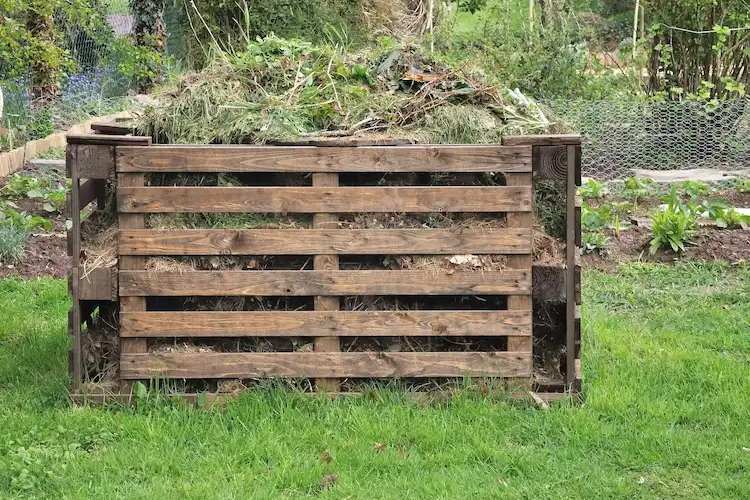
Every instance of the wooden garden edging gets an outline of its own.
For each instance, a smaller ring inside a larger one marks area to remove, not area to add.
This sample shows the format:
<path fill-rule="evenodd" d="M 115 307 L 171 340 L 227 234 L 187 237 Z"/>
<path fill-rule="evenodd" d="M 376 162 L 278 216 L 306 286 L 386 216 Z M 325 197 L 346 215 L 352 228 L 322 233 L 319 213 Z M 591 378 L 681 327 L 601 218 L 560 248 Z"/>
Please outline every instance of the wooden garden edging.
<path fill-rule="evenodd" d="M 81 387 L 81 328 L 100 302 L 115 299 L 120 303 L 120 394 L 127 394 L 133 381 L 157 378 L 196 379 L 315 378 L 319 390 L 338 392 L 341 378 L 499 377 L 530 388 L 532 379 L 532 162 L 549 148 L 566 148 L 564 166 L 553 162 L 552 176 L 564 176 L 574 193 L 580 158 L 578 138 L 509 138 L 504 145 L 472 146 L 383 146 L 361 147 L 272 146 L 154 146 L 144 136 L 70 136 L 67 163 L 73 186 L 69 202 L 73 226 L 69 236 L 73 265 L 70 288 L 74 299 L 69 325 L 73 341 L 71 360 L 74 393 Z M 82 279 L 78 261 L 80 250 L 80 208 L 100 198 L 102 182 L 117 179 L 119 269 L 100 270 Z M 356 212 L 440 213 L 506 212 L 507 227 L 478 232 L 449 229 L 339 229 L 339 214 Z M 312 229 L 202 229 L 166 231 L 146 228 L 145 215 L 174 212 L 304 213 L 313 215 Z M 339 255 L 462 254 L 506 254 L 508 267 L 500 271 L 423 271 L 339 270 Z M 149 256 L 196 256 L 201 255 L 309 255 L 314 261 L 313 270 L 155 272 L 144 269 Z M 487 352 L 341 352 L 341 338 L 396 335 L 403 337 L 506 337 L 507 349 Z M 341 311 L 340 297 L 355 295 L 402 296 L 500 295 L 508 298 L 505 310 L 433 310 Z M 149 311 L 149 298 L 188 296 L 314 296 L 313 311 Z M 151 339 L 199 338 L 288 337 L 315 337 L 313 352 L 148 352 Z M 361 172 L 503 172 L 507 186 L 339 186 L 339 175 Z M 150 186 L 144 181 L 151 173 L 300 172 L 312 174 L 312 185 L 259 187 Z M 574 300 L 569 331 L 568 388 L 580 388 L 576 369 L 580 342 Z M 575 245 L 568 245 L 567 298 L 575 297 Z M 576 240 L 576 227 L 569 223 L 568 242 Z"/>

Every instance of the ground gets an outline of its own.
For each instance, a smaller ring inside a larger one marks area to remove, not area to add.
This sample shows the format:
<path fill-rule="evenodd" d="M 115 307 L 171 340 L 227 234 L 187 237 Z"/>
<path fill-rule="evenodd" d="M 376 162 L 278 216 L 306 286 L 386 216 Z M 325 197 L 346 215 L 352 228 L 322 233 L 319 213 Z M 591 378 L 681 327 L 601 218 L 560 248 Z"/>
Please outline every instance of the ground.
<path fill-rule="evenodd" d="M 414 402 L 395 392 L 377 392 L 367 397 L 326 400 L 273 389 L 249 393 L 224 408 L 188 409 L 165 403 L 145 402 L 135 409 L 72 408 L 66 399 L 66 289 L 64 281 L 48 278 L 26 281 L 11 279 L 0 280 L 0 421 L 0 491 L 6 496 L 91 498 L 98 497 L 164 498 L 249 497 L 267 498 L 319 496 L 325 498 L 498 498 L 749 498 L 750 486 L 750 268 L 717 263 L 625 264 L 613 273 L 589 270 L 584 273 L 583 358 L 585 401 L 581 404 L 561 404 L 545 411 L 499 396 L 489 397 L 469 388 L 446 403 Z"/>

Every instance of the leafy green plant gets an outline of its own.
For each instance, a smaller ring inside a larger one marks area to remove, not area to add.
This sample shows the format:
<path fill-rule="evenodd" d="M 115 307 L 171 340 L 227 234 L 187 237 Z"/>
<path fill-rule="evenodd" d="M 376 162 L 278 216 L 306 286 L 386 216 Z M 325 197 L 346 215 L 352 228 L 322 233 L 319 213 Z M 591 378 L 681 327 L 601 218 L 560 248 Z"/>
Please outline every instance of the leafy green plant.
<path fill-rule="evenodd" d="M 650 195 L 653 191 L 653 187 L 654 183 L 653 180 L 646 178 L 639 178 L 634 176 L 630 176 L 623 182 L 623 196 L 632 201 L 633 206 L 637 208 L 638 200 Z"/>
<path fill-rule="evenodd" d="M 597 231 L 608 227 L 612 218 L 612 205 L 604 205 L 594 208 L 584 202 L 582 206 L 581 221 L 583 231 Z"/>
<path fill-rule="evenodd" d="M 27 214 L 26 212 L 18 211 L 16 206 L 11 202 L 0 203 L 0 225 L 4 226 L 11 225 L 21 228 L 27 231 L 31 231 L 35 229 L 42 229 L 48 231 L 53 230 L 53 223 L 48 219 L 37 215 Z"/>
<path fill-rule="evenodd" d="M 595 232 L 587 232 L 583 233 L 582 237 L 583 253 L 596 253 L 600 254 L 604 253 L 608 244 L 610 239 L 604 233 L 593 231 Z"/>
<path fill-rule="evenodd" d="M 15 264 L 19 262 L 23 255 L 26 242 L 28 236 L 28 232 L 25 228 L 17 226 L 13 224 L 4 224 L 0 223 L 0 262 L 8 264 Z"/>
<path fill-rule="evenodd" d="M 602 198 L 609 192 L 603 182 L 597 181 L 593 179 L 589 179 L 578 189 L 580 196 L 584 199 L 597 199 Z"/>
<path fill-rule="evenodd" d="M 704 201 L 700 206 L 701 214 L 714 221 L 719 228 L 740 228 L 747 229 L 750 225 L 750 215 L 743 214 L 738 211 L 724 202 L 720 201 Z"/>
<path fill-rule="evenodd" d="M 670 248 L 675 252 L 684 252 L 685 246 L 695 234 L 697 226 L 695 211 L 685 210 L 682 206 L 669 204 L 662 210 L 658 210 L 651 216 L 652 228 L 652 238 L 650 244 L 650 253 L 654 254 L 660 249 L 666 249 Z"/>
<path fill-rule="evenodd" d="M 710 193 L 710 188 L 708 184 L 704 182 L 700 181 L 695 181 L 689 180 L 681 183 L 680 186 L 684 194 L 691 199 L 695 199 L 701 196 L 704 196 Z"/>
<path fill-rule="evenodd" d="M 67 191 L 66 183 L 62 179 L 56 180 L 51 177 L 38 176 L 40 177 L 18 174 L 14 174 L 0 191 L 0 196 L 6 199 L 13 200 L 24 198 L 36 199 L 43 202 L 43 208 L 49 212 L 58 212 L 63 210 Z"/>
<path fill-rule="evenodd" d="M 744 178 L 742 179 L 737 179 L 735 183 L 735 189 L 740 193 L 750 193 L 750 178 Z"/>

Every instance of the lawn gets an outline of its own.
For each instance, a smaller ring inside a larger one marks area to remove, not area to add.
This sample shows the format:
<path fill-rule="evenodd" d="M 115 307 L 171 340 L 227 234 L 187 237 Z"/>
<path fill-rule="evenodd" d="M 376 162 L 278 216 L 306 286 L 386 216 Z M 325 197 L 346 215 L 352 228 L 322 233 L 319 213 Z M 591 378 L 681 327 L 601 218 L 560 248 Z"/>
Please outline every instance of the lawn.
<path fill-rule="evenodd" d="M 561 404 L 545 412 L 500 396 L 486 398 L 468 389 L 446 403 L 417 403 L 392 391 L 332 401 L 275 390 L 252 392 L 221 409 L 190 409 L 167 403 L 146 403 L 135 409 L 71 408 L 66 399 L 66 286 L 62 280 L 0 280 L 0 496 L 83 498 L 265 498 L 318 496 L 326 498 L 634 498 L 750 498 L 750 268 L 688 263 L 677 265 L 626 265 L 616 274 L 586 271 L 584 291 L 584 370 L 586 399 L 582 405 Z"/>

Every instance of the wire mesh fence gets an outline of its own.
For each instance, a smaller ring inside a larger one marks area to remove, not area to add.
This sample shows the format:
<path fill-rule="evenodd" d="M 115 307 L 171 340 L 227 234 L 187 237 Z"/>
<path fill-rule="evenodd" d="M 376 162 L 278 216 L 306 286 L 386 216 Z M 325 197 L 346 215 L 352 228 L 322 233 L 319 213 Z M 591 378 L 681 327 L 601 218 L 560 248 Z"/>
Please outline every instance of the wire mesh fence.
<path fill-rule="evenodd" d="M 703 168 L 737 169 L 750 167 L 750 97 L 709 104 L 694 102 L 573 101 L 550 101 L 546 103 L 557 117 L 583 136 L 583 148 L 582 169 L 585 176 L 605 180 L 619 179 L 633 174 L 633 169 L 665 170 Z"/>

